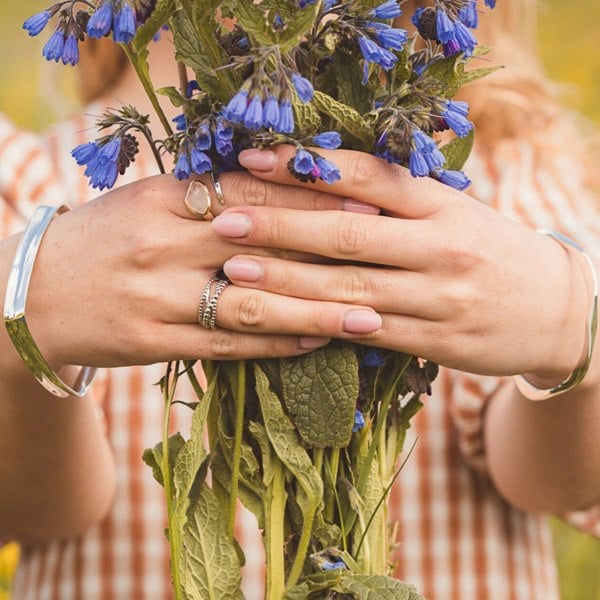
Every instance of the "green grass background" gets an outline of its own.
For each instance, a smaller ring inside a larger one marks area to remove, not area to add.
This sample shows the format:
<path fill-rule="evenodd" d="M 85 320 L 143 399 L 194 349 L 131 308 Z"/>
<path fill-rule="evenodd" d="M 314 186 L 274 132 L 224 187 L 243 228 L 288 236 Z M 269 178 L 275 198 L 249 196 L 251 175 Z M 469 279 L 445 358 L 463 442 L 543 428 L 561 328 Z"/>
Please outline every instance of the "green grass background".
<path fill-rule="evenodd" d="M 0 109 L 19 124 L 40 130 L 49 123 L 66 115 L 73 106 L 73 74 L 71 68 L 59 68 L 40 59 L 41 41 L 28 38 L 19 28 L 25 17 L 50 4 L 50 0 L 2 0 L 0 10 Z M 548 71 L 555 81 L 561 84 L 565 101 L 588 116 L 596 125 L 600 125 L 600 4 L 597 0 L 579 0 L 575 3 L 564 0 L 542 0 L 539 28 L 540 53 Z M 577 532 L 557 521 L 553 521 L 563 600 L 600 600 L 600 542 Z M 4 553 L 0 552 L 0 600 L 7 600 L 8 577 L 15 557 L 14 548 Z"/>

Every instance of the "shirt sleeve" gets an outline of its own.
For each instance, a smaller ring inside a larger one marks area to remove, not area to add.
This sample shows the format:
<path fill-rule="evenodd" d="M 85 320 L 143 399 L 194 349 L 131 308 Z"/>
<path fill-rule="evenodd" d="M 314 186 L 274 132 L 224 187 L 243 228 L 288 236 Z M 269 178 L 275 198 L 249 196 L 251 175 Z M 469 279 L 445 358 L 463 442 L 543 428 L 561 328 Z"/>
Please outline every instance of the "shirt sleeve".
<path fill-rule="evenodd" d="M 500 144 L 494 156 L 483 159 L 475 157 L 470 161 L 474 181 L 473 195 L 503 214 L 532 228 L 544 228 L 556 230 L 575 240 L 592 255 L 600 259 L 600 216 L 596 209 L 596 199 L 586 184 L 584 167 L 574 158 L 557 153 L 540 166 L 534 147 L 525 142 L 513 141 Z M 455 371 L 452 375 L 452 389 L 450 412 L 457 434 L 459 447 L 467 463 L 473 468 L 483 473 L 487 471 L 486 451 L 483 430 L 485 410 L 488 402 L 503 386 L 512 385 L 510 378 L 484 377 Z M 568 513 L 562 516 L 576 527 L 600 538 L 600 504 L 587 510 Z"/>

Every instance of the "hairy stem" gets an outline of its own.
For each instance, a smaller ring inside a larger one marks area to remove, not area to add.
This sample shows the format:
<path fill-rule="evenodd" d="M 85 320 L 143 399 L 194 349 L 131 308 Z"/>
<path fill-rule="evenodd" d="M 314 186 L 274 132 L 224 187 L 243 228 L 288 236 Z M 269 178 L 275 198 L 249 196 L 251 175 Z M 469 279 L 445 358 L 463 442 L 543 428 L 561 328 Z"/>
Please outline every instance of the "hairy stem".
<path fill-rule="evenodd" d="M 284 519 L 286 498 L 285 485 L 285 476 L 283 464 L 275 457 L 273 467 L 273 479 L 264 500 L 264 506 L 266 518 L 265 536 L 266 540 L 265 544 L 267 572 L 267 591 L 265 600 L 281 600 L 285 592 L 285 563 L 283 550 L 284 546 Z"/>

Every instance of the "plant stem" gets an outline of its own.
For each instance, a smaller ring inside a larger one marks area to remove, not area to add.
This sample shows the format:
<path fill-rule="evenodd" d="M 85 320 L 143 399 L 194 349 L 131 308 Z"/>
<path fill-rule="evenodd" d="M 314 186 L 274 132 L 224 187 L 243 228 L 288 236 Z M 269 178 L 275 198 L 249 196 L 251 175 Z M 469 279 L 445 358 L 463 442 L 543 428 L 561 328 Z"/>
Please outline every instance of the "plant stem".
<path fill-rule="evenodd" d="M 335 497 L 337 493 L 337 485 L 340 450 L 339 448 L 333 448 L 331 451 L 328 464 L 328 473 L 330 476 L 332 488 L 332 493 L 327 496 L 324 511 L 324 517 L 327 522 L 333 521 L 333 518 Z"/>
<path fill-rule="evenodd" d="M 169 122 L 159 102 L 153 85 L 150 79 L 147 71 L 143 68 L 138 56 L 132 48 L 126 44 L 120 44 L 124 51 L 139 79 L 168 137 L 174 134 Z"/>
<path fill-rule="evenodd" d="M 164 397 L 163 433 L 162 446 L 162 462 L 161 467 L 166 498 L 168 521 L 168 526 L 171 561 L 171 569 L 176 600 L 183 600 L 183 597 L 180 578 L 179 557 L 181 546 L 180 532 L 175 517 L 175 500 L 171 477 L 171 471 L 169 463 L 169 435 L 170 411 L 177 383 L 179 370 L 178 363 L 173 369 L 173 362 L 168 362 L 165 380 Z"/>
<path fill-rule="evenodd" d="M 238 370 L 237 387 L 235 399 L 235 423 L 234 442 L 232 462 L 231 488 L 230 492 L 228 512 L 227 529 L 228 534 L 233 538 L 239 483 L 239 476 L 241 456 L 241 451 L 244 428 L 244 417 L 246 393 L 246 361 L 240 360 L 238 363 Z"/>
<path fill-rule="evenodd" d="M 289 589 L 295 585 L 302 572 L 311 537 L 315 514 L 317 506 L 314 506 L 302 525 L 302 530 L 295 558 L 286 583 L 286 589 Z"/>
<path fill-rule="evenodd" d="M 285 592 L 285 565 L 283 547 L 284 549 L 284 518 L 286 498 L 285 485 L 285 475 L 283 465 L 279 459 L 275 457 L 273 467 L 273 479 L 264 499 L 264 504 L 266 519 L 265 535 L 266 539 L 265 543 L 267 572 L 267 589 L 266 600 L 281 600 Z"/>

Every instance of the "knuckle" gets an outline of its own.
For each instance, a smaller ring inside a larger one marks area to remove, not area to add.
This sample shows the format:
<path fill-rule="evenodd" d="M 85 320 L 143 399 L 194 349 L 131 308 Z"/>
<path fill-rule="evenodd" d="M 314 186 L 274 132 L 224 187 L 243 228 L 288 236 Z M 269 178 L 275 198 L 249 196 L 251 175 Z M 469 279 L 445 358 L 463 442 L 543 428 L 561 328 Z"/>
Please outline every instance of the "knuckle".
<path fill-rule="evenodd" d="M 268 220 L 266 224 L 265 231 L 266 243 L 269 245 L 274 244 L 276 245 L 287 239 L 287 229 L 285 223 L 278 215 L 274 214 Z"/>
<path fill-rule="evenodd" d="M 266 182 L 254 177 L 244 176 L 239 179 L 237 194 L 237 200 L 246 205 L 253 206 L 265 206 L 268 202 L 268 188 Z"/>
<path fill-rule="evenodd" d="M 209 354 L 212 359 L 219 360 L 230 360 L 236 356 L 236 350 L 237 346 L 236 341 L 236 337 L 231 332 L 216 329 L 210 338 L 209 345 Z"/>
<path fill-rule="evenodd" d="M 360 253 L 366 245 L 368 233 L 366 226 L 362 220 L 353 218 L 341 218 L 337 223 L 333 233 L 334 237 L 333 244 L 336 251 L 343 256 L 352 256 Z"/>
<path fill-rule="evenodd" d="M 369 280 L 359 269 L 351 269 L 341 273 L 338 285 L 336 286 L 339 291 L 339 301 L 357 304 L 366 304 L 367 300 L 370 295 L 371 287 Z"/>
<path fill-rule="evenodd" d="M 134 268 L 144 270 L 149 268 L 156 264 L 159 257 L 163 254 L 165 246 L 158 231 L 150 236 L 147 231 L 143 234 L 135 232 L 122 237 L 122 242 L 124 246 L 124 256 L 128 257 L 130 263 Z"/>
<path fill-rule="evenodd" d="M 366 187 L 372 185 L 374 181 L 378 181 L 381 177 L 381 163 L 368 154 L 359 154 L 354 161 L 352 178 L 353 180 L 353 184 L 358 187 Z"/>
<path fill-rule="evenodd" d="M 266 308 L 264 300 L 260 294 L 256 293 L 251 293 L 243 298 L 239 306 L 238 315 L 238 321 L 242 326 L 253 327 L 262 325 L 267 322 L 266 313 Z"/>

